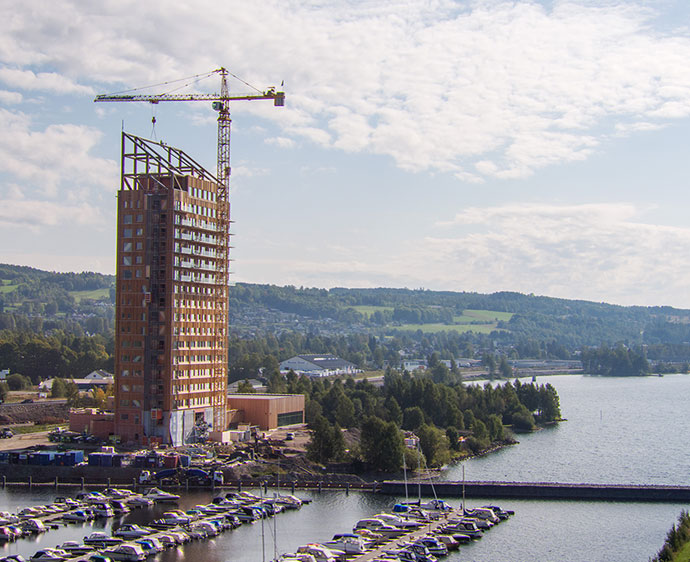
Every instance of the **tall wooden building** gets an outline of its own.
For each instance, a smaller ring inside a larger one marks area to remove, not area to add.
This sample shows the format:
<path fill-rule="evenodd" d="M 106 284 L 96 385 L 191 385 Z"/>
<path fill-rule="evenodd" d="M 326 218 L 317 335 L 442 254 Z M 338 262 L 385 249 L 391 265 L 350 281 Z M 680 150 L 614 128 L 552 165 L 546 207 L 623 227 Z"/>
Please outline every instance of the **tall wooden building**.
<path fill-rule="evenodd" d="M 209 430 L 224 431 L 227 427 L 228 228 L 230 204 L 218 197 L 219 181 L 179 149 L 123 133 L 121 186 L 118 195 L 115 368 L 115 432 L 123 442 L 178 445 L 195 440 L 197 435 Z"/>

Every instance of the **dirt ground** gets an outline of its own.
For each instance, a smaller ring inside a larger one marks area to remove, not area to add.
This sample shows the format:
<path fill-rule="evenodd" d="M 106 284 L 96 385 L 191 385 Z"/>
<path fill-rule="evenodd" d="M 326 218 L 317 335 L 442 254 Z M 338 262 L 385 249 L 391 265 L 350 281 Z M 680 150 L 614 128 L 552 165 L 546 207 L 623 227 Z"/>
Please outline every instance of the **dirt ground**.
<path fill-rule="evenodd" d="M 295 437 L 291 440 L 285 441 L 286 448 L 293 449 L 303 452 L 306 452 L 306 446 L 310 439 L 310 432 L 303 424 L 298 426 L 294 426 L 282 427 L 272 431 L 266 432 L 266 438 L 285 440 L 288 433 L 293 433 Z"/>
<path fill-rule="evenodd" d="M 7 439 L 0 439 L 0 451 L 22 449 L 37 445 L 46 445 L 50 443 L 48 436 L 49 431 L 38 432 L 25 434 L 15 435 L 11 438 Z"/>

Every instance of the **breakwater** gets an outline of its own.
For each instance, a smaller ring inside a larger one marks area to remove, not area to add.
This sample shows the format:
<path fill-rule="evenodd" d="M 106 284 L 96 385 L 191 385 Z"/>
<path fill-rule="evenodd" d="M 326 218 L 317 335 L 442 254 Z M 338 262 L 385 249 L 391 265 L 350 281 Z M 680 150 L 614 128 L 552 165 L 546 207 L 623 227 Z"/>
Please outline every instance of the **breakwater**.
<path fill-rule="evenodd" d="M 464 491 L 465 497 L 529 499 L 590 501 L 641 502 L 690 502 L 690 487 L 686 486 L 593 484 L 583 483 L 550 483 L 544 482 L 536 483 L 481 481 L 462 482 L 458 481 L 431 482 L 407 482 L 407 489 L 412 496 L 421 490 L 421 495 L 427 497 L 462 497 Z M 384 494 L 397 495 L 405 495 L 405 481 L 383 481 L 379 486 L 377 491 Z"/>
<path fill-rule="evenodd" d="M 166 488 L 187 490 L 194 489 L 226 488 L 235 489 L 262 487 L 269 488 L 285 488 L 313 490 L 357 490 L 402 497 L 407 493 L 411 496 L 438 497 L 463 497 L 474 498 L 593 501 L 634 502 L 666 502 L 677 503 L 690 502 L 690 486 L 593 484 L 587 483 L 537 483 L 482 481 L 438 481 L 431 482 L 401 481 L 349 481 L 325 478 L 321 479 L 278 480 L 270 478 L 226 479 L 222 485 L 217 483 L 204 486 L 182 483 L 158 482 Z M 139 469 L 89 470 L 96 467 L 43 467 L 13 466 L 11 472 L 0 465 L 0 487 L 11 486 L 54 486 L 71 485 L 97 487 L 124 486 L 133 488 L 155 486 L 157 482 L 142 483 L 138 482 Z"/>

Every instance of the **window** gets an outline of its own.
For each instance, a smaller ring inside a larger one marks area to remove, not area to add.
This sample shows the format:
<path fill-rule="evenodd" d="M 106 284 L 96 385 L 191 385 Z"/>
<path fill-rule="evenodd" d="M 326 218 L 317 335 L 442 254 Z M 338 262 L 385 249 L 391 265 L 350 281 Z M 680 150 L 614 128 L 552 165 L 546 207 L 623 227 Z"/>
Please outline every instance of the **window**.
<path fill-rule="evenodd" d="M 122 415 L 121 413 L 121 420 L 128 420 L 128 414 L 123 413 Z M 124 401 L 121 401 L 121 405 L 122 403 Z"/>
<path fill-rule="evenodd" d="M 132 250 L 132 243 L 130 242 L 124 242 L 123 247 L 123 251 L 126 252 L 131 252 Z"/>
<path fill-rule="evenodd" d="M 143 220 L 143 214 L 138 214 L 137 217 L 136 222 L 142 222 Z"/>
<path fill-rule="evenodd" d="M 136 264 L 142 264 L 142 256 L 136 256 L 135 259 Z"/>
<path fill-rule="evenodd" d="M 131 372 L 127 369 L 123 369 L 121 372 L 121 376 L 124 377 L 128 377 L 130 373 Z"/>
<path fill-rule="evenodd" d="M 129 392 L 130 388 L 129 389 L 129 385 L 123 384 L 120 386 L 120 390 L 123 392 Z"/>
<path fill-rule="evenodd" d="M 296 412 L 280 413 L 277 416 L 277 423 L 278 427 L 288 425 L 299 424 L 303 423 L 303 411 L 294 411 Z"/>
<path fill-rule="evenodd" d="M 132 224 L 132 215 L 130 214 L 125 214 L 123 218 L 123 224 Z"/>
<path fill-rule="evenodd" d="M 132 279 L 132 274 L 131 270 L 126 269 L 128 270 L 123 270 L 122 275 L 123 279 L 128 280 Z"/>
<path fill-rule="evenodd" d="M 141 242 L 136 242 L 136 250 L 139 251 L 143 249 L 143 243 Z"/>
<path fill-rule="evenodd" d="M 132 229 L 130 228 L 125 228 L 123 231 L 123 237 L 127 238 L 131 238 L 132 236 Z M 131 249 L 131 244 L 130 247 Z"/>
<path fill-rule="evenodd" d="M 143 229 L 141 228 L 137 228 L 136 231 L 136 235 L 138 236 L 142 236 L 143 234 Z"/>
<path fill-rule="evenodd" d="M 123 265 L 128 266 L 132 265 L 132 261 L 131 256 L 123 256 Z"/>

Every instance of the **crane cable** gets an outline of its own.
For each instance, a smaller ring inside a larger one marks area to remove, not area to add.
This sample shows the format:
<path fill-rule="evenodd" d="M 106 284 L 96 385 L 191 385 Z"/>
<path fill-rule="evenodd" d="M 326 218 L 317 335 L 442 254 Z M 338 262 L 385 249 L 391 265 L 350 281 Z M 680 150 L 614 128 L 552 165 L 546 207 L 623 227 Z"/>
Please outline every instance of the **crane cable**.
<path fill-rule="evenodd" d="M 207 73 L 199 74 L 194 75 L 178 79 L 150 85 L 115 92 L 106 95 L 117 95 L 134 92 L 155 87 L 168 85 L 187 80 L 196 79 L 199 81 L 205 78 L 209 77 L 217 71 L 212 71 Z"/>

